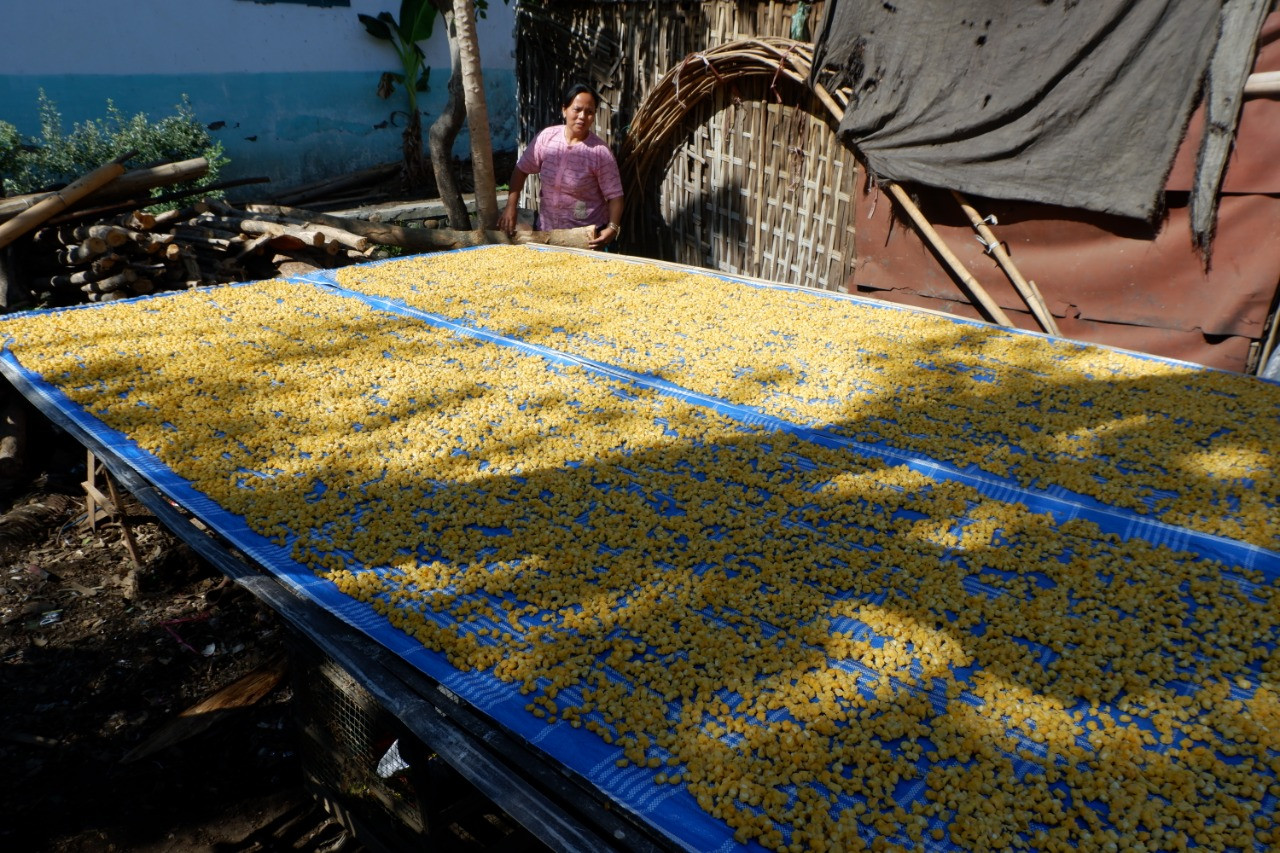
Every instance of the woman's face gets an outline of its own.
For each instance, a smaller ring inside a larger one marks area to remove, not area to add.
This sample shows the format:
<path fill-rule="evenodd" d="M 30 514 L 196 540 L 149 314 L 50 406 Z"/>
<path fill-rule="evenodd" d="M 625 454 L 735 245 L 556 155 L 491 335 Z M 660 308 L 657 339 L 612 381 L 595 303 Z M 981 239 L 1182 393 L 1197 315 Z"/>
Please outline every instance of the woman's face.
<path fill-rule="evenodd" d="M 589 93 L 583 92 L 576 95 L 569 105 L 562 109 L 568 137 L 573 140 L 584 140 L 592 128 L 596 112 L 596 102 Z"/>

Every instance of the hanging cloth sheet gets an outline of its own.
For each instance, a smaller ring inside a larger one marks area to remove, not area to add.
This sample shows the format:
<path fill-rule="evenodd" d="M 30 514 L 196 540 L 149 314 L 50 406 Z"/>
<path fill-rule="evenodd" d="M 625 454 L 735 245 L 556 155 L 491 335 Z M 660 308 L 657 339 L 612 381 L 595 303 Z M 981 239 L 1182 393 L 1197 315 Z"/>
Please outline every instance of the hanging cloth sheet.
<path fill-rule="evenodd" d="M 842 142 L 860 152 L 872 174 L 881 179 L 918 182 L 980 196 L 1051 203 L 1152 221 L 1160 213 L 1163 185 L 1204 80 L 1219 37 L 1223 2 L 1174 0 L 1050 0 L 993 3 L 989 0 L 839 0 L 828 4 L 816 46 L 814 68 L 836 76 L 823 84 L 849 86 L 852 98 L 838 130 Z"/>

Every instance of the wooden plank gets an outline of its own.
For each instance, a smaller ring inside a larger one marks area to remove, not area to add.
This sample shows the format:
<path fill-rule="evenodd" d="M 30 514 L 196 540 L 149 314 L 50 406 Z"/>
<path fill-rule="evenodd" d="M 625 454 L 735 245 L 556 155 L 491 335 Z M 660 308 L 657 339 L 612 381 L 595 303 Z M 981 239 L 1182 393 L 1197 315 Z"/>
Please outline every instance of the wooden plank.
<path fill-rule="evenodd" d="M 283 678 L 287 670 L 287 658 L 279 656 L 263 664 L 239 679 L 184 710 L 180 715 L 126 754 L 120 761 L 124 764 L 132 763 L 204 732 L 236 710 L 252 706 L 271 693 Z"/>

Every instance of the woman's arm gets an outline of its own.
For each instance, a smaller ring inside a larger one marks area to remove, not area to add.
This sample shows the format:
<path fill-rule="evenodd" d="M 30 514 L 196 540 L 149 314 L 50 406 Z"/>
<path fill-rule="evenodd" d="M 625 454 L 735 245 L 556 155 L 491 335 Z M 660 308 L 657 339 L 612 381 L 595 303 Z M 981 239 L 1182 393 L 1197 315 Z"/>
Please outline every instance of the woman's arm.
<path fill-rule="evenodd" d="M 527 179 L 528 175 L 516 166 L 509 181 L 508 197 L 506 204 L 497 224 L 499 229 L 510 235 L 514 233 L 518 215 L 518 207 L 519 199 Z"/>

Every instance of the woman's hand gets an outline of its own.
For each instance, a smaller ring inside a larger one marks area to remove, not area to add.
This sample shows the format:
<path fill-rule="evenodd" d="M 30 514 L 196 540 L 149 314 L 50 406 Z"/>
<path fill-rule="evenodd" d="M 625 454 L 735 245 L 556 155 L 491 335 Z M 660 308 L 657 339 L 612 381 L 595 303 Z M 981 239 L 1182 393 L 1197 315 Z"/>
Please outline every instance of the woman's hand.
<path fill-rule="evenodd" d="M 516 229 L 517 215 L 517 209 L 509 205 L 504 208 L 497 222 L 497 227 L 509 236 L 513 235 Z"/>
<path fill-rule="evenodd" d="M 598 229 L 594 238 L 587 242 L 591 249 L 600 249 L 610 244 L 616 240 L 620 232 L 620 227 L 615 224 L 611 223 Z"/>

